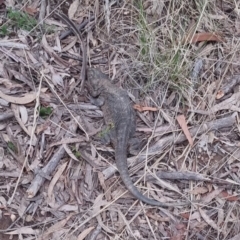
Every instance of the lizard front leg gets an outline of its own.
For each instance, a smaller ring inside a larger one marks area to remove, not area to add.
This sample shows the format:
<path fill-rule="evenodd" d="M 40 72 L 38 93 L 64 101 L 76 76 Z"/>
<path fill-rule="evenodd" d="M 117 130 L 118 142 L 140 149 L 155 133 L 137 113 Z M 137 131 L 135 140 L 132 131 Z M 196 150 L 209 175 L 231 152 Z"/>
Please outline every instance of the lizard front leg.
<path fill-rule="evenodd" d="M 96 98 L 97 97 L 94 97 L 90 96 L 90 102 L 96 106 L 100 107 L 103 106 L 105 101 L 103 97 L 100 96 Z"/>

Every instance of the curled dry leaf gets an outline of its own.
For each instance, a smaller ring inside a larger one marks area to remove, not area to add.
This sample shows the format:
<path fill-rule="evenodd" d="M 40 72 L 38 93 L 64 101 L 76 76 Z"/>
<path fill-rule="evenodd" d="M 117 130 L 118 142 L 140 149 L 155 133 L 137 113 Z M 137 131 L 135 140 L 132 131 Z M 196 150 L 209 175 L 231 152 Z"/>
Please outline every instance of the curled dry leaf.
<path fill-rule="evenodd" d="M 139 111 L 139 112 L 148 111 L 158 111 L 158 108 L 152 107 L 143 106 L 136 104 L 132 107 L 135 109 Z"/>
<path fill-rule="evenodd" d="M 6 95 L 0 91 L 0 98 L 2 98 L 7 101 L 12 103 L 19 104 L 27 104 L 35 100 L 37 94 L 33 92 L 31 93 L 27 93 L 22 97 L 15 97 L 7 95 Z"/>

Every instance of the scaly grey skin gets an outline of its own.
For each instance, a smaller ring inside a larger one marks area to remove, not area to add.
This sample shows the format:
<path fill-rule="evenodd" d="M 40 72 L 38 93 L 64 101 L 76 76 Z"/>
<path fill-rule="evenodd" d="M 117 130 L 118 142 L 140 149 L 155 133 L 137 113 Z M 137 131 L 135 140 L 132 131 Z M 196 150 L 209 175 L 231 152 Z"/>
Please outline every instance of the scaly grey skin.
<path fill-rule="evenodd" d="M 101 100 L 96 104 L 102 107 L 104 115 L 104 119 L 106 124 L 110 130 L 110 138 L 113 145 L 115 149 L 115 156 L 116 164 L 120 174 L 121 178 L 125 185 L 128 190 L 138 199 L 148 204 L 161 207 L 166 207 L 180 205 L 186 205 L 186 203 L 162 203 L 148 198 L 139 192 L 137 188 L 134 185 L 129 175 L 127 161 L 127 148 L 129 141 L 133 136 L 135 132 L 136 124 L 135 117 L 135 113 L 131 105 L 130 100 L 126 91 L 117 87 L 111 83 L 107 75 L 106 75 L 99 70 L 94 68 L 88 68 L 87 71 L 87 81 L 86 81 L 89 92 L 92 97 L 97 97 Z"/>

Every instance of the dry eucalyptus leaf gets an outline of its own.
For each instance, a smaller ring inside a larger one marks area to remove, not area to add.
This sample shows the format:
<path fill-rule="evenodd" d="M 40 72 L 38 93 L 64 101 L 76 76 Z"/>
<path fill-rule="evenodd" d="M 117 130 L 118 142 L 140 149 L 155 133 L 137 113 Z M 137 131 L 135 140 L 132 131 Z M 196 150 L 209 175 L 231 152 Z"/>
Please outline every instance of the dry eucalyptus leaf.
<path fill-rule="evenodd" d="M 86 229 L 81 232 L 78 236 L 77 240 L 81 240 L 85 239 L 92 230 L 96 228 L 94 227 L 90 227 Z"/>
<path fill-rule="evenodd" d="M 29 227 L 21 227 L 16 230 L 9 232 L 4 233 L 7 234 L 12 235 L 17 234 L 17 235 L 20 234 L 25 234 L 36 235 L 34 236 L 39 235 L 40 231 L 41 230 L 34 230 L 33 228 Z"/>
<path fill-rule="evenodd" d="M 219 232 L 221 232 L 221 230 L 213 220 L 209 217 L 205 211 L 200 208 L 199 207 L 199 211 L 202 217 L 211 227 Z"/>
<path fill-rule="evenodd" d="M 9 8 L 13 8 L 15 5 L 15 0 L 5 0 L 5 6 Z"/>
<path fill-rule="evenodd" d="M 70 19 L 74 19 L 73 18 L 78 8 L 79 4 L 79 0 L 74 0 L 76 1 L 73 1 L 69 8 L 68 12 L 68 16 Z"/>
<path fill-rule="evenodd" d="M 7 95 L 6 95 L 0 91 L 0 97 L 9 102 L 17 104 L 26 104 L 31 102 L 35 100 L 37 94 L 33 92 L 31 93 L 27 93 L 22 97 L 15 97 Z"/>
<path fill-rule="evenodd" d="M 193 147 L 193 140 L 190 133 L 187 125 L 186 120 L 184 115 L 179 115 L 178 117 L 177 115 L 177 120 L 185 135 L 191 147 L 192 145 Z"/>
<path fill-rule="evenodd" d="M 7 124 L 6 123 L 2 123 L 1 125 L 0 123 L 0 131 L 6 128 Z"/>
<path fill-rule="evenodd" d="M 59 85 L 63 87 L 64 87 L 63 79 L 59 74 L 55 73 L 53 74 L 52 75 L 52 81 L 54 85 Z"/>
<path fill-rule="evenodd" d="M 23 124 L 26 124 L 28 120 L 28 114 L 27 110 L 25 106 L 19 106 L 20 116 L 22 120 Z"/>
<path fill-rule="evenodd" d="M 52 74 L 52 78 L 51 79 L 54 85 L 59 85 L 63 87 L 64 87 L 63 79 L 62 76 L 61 76 L 57 73 L 55 71 L 53 67 L 52 66 L 48 66 L 48 67 Z"/>
<path fill-rule="evenodd" d="M 46 38 L 46 37 L 45 33 L 42 38 L 42 44 L 45 50 L 50 53 L 53 53 L 54 51 L 49 45 Z"/>
<path fill-rule="evenodd" d="M 188 193 L 196 195 L 199 194 L 203 194 L 209 191 L 208 190 L 206 187 L 197 187 L 195 188 L 191 191 Z"/>
<path fill-rule="evenodd" d="M 6 134 L 2 133 L 2 137 L 5 142 L 8 143 L 10 140 L 9 136 Z"/>
<path fill-rule="evenodd" d="M 50 235 L 50 234 L 60 230 L 61 229 L 62 229 L 73 215 L 73 213 L 72 213 L 70 214 L 66 217 L 66 218 L 62 220 L 57 222 L 49 227 L 50 228 L 46 229 L 42 237 L 44 239 L 48 239 L 47 236 Z"/>

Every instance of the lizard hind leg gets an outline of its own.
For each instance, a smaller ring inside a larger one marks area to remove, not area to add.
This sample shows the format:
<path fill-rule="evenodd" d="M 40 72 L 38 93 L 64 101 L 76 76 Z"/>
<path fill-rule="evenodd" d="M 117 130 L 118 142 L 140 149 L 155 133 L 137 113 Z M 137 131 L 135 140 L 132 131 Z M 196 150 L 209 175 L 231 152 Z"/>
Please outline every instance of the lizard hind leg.
<path fill-rule="evenodd" d="M 111 127 L 112 126 L 106 125 L 104 126 L 103 126 L 102 130 L 97 134 L 97 138 L 100 140 L 103 145 L 109 145 L 111 143 L 114 136 L 114 132 Z"/>
<path fill-rule="evenodd" d="M 143 145 L 142 141 L 140 141 L 137 137 L 134 137 L 130 138 L 128 142 L 129 144 L 129 145 L 128 149 L 130 154 L 133 155 L 138 155 L 138 154 L 142 149 L 144 145 Z"/>

